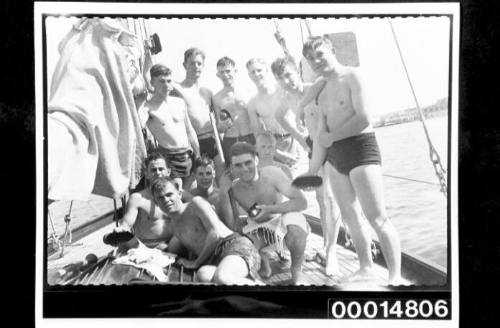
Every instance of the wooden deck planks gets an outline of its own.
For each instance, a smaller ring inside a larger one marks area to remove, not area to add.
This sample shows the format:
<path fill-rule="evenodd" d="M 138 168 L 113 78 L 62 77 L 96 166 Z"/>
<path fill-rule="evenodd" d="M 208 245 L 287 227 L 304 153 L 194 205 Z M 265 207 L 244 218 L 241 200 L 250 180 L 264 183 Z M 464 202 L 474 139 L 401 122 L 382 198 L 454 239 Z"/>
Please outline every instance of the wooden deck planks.
<path fill-rule="evenodd" d="M 78 245 L 69 247 L 64 257 L 53 256 L 47 260 L 48 276 L 67 264 L 82 261 L 88 253 L 93 253 L 100 257 L 110 253 L 113 249 L 111 246 L 105 245 L 102 241 L 103 235 L 113 230 L 113 223 L 79 240 Z M 282 285 L 288 283 L 291 278 L 290 269 L 290 255 L 288 250 L 285 255 L 287 260 L 280 259 L 278 255 L 274 254 L 271 259 L 271 264 L 273 271 L 273 275 L 267 279 L 263 279 L 264 284 L 277 285 Z M 324 267 L 316 261 L 305 261 L 303 265 L 303 270 L 307 284 L 322 286 L 323 285 L 338 285 L 338 281 L 334 278 L 327 276 Z M 356 253 L 337 245 L 337 254 L 341 273 L 344 277 L 351 275 L 359 269 L 359 265 Z M 93 284 L 93 282 L 104 283 L 106 279 L 117 281 L 119 275 L 126 275 L 126 279 L 137 278 L 137 272 L 134 272 L 121 269 L 115 272 L 109 272 L 105 273 L 100 271 L 89 275 L 80 281 L 83 284 Z M 311 233 L 308 238 L 305 253 L 307 257 L 312 258 L 318 250 L 322 249 L 323 243 L 322 237 Z M 383 284 L 388 274 L 386 269 L 378 265 L 374 265 L 375 279 L 374 283 Z M 175 269 L 170 272 L 169 276 L 172 282 L 179 282 L 180 278 L 180 271 Z M 192 275 L 185 272 L 182 279 L 184 283 L 193 283 Z"/>

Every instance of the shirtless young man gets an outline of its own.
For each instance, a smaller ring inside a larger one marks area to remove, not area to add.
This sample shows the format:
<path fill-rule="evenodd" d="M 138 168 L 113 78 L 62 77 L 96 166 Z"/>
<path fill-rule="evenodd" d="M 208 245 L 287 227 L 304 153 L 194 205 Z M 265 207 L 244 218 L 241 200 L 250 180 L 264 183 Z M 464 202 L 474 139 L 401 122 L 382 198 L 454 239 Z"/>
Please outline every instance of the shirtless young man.
<path fill-rule="evenodd" d="M 119 222 L 120 227 L 116 230 L 133 230 L 135 237 L 148 247 L 166 248 L 166 243 L 172 238 L 172 233 L 168 227 L 165 214 L 159 207 L 154 204 L 150 188 L 152 181 L 161 177 L 168 177 L 170 172 L 165 159 L 161 153 L 157 152 L 153 152 L 145 159 L 145 188 L 141 191 L 132 193 L 128 201 L 124 216 Z"/>
<path fill-rule="evenodd" d="M 280 162 L 275 161 L 276 147 L 276 140 L 273 134 L 269 131 L 265 131 L 257 136 L 256 149 L 259 159 L 259 163 L 258 167 L 261 168 L 268 166 L 275 166 L 281 168 L 290 180 L 294 179 L 290 168 L 286 165 Z"/>
<path fill-rule="evenodd" d="M 222 141 L 222 146 L 224 154 L 226 167 L 229 167 L 229 154 L 231 146 L 238 141 L 243 141 L 255 145 L 255 139 L 250 124 L 250 119 L 248 114 L 247 105 L 250 98 L 249 92 L 235 86 L 235 78 L 236 70 L 234 60 L 228 57 L 221 57 L 217 63 L 217 76 L 223 84 L 223 88 L 214 95 L 213 99 L 213 103 L 216 113 L 219 118 L 219 122 L 218 126 L 219 132 L 224 133 L 224 138 Z M 226 120 L 221 119 L 221 110 L 225 110 L 229 113 L 230 117 Z"/>
<path fill-rule="evenodd" d="M 261 259 L 257 250 L 250 239 L 232 231 L 224 225 L 208 202 L 199 196 L 195 197 L 188 203 L 182 203 L 181 198 L 181 193 L 175 181 L 167 178 L 160 178 L 154 181 L 151 189 L 156 203 L 168 216 L 169 224 L 176 240 L 184 247 L 196 256 L 195 260 L 180 259 L 179 263 L 189 269 L 198 269 L 197 276 L 199 281 L 212 281 L 218 284 L 236 285 L 252 285 L 257 283 L 253 278 L 257 277 Z M 173 251 L 169 244 L 168 251 Z"/>
<path fill-rule="evenodd" d="M 384 201 L 380 154 L 375 134 L 369 119 L 370 103 L 366 96 L 365 90 L 359 72 L 354 68 L 344 66 L 337 61 L 332 44 L 327 37 L 315 37 L 304 43 L 303 54 L 315 72 L 322 75 L 326 80 L 326 84 L 317 97 L 320 108 L 319 131 L 318 142 L 320 146 L 328 148 L 327 159 L 332 165 L 330 171 L 331 184 L 342 215 L 349 228 L 361 263 L 366 262 L 365 267 L 361 267 L 360 274 L 368 273 L 371 263 L 369 238 L 364 230 L 356 210 L 359 202 L 366 217 L 378 236 L 389 271 L 388 284 L 400 284 L 401 258 L 400 242 L 397 231 L 387 216 Z"/>
<path fill-rule="evenodd" d="M 181 179 L 185 181 L 191 173 L 192 159 L 193 151 L 195 157 L 199 157 L 200 153 L 198 142 L 195 131 L 190 122 L 185 101 L 179 97 L 168 96 L 171 91 L 180 89 L 179 85 L 171 81 L 171 70 L 163 65 L 157 64 L 150 69 L 151 81 L 153 89 L 153 95 L 140 110 L 139 114 L 141 118 L 142 126 L 146 125 L 157 141 L 159 146 L 159 151 L 164 155 L 172 169 L 172 177 Z"/>
<path fill-rule="evenodd" d="M 246 65 L 250 79 L 253 81 L 257 88 L 257 94 L 248 102 L 248 111 L 253 132 L 255 136 L 264 131 L 269 131 L 273 133 L 277 141 L 277 160 L 291 166 L 295 165 L 297 161 L 297 148 L 293 138 L 281 125 L 276 119 L 275 114 L 277 110 L 285 103 L 285 95 L 283 90 L 278 86 L 271 73 L 267 64 L 263 59 L 257 58 L 253 58 L 248 61 Z M 290 111 L 286 119 L 291 123 L 295 121 Z"/>
<path fill-rule="evenodd" d="M 200 154 L 206 154 L 213 159 L 217 156 L 217 149 L 209 114 L 212 103 L 212 91 L 205 87 L 199 85 L 199 80 L 203 71 L 205 63 L 205 56 L 204 52 L 196 48 L 189 48 L 184 53 L 184 59 L 183 66 L 186 72 L 185 79 L 180 83 L 183 89 L 184 94 L 188 103 L 188 111 L 191 122 L 197 135 L 200 147 Z"/>
<path fill-rule="evenodd" d="M 248 233 L 260 250 L 270 242 L 279 250 L 286 245 L 291 255 L 291 268 L 292 284 L 303 284 L 303 278 L 302 267 L 307 236 L 310 229 L 304 216 L 300 211 L 307 209 L 307 201 L 304 194 L 296 188 L 292 187 L 290 180 L 280 168 L 269 166 L 258 169 L 259 160 L 254 146 L 243 142 L 239 142 L 231 147 L 231 170 L 236 179 L 232 184 L 230 192 L 235 201 L 247 212 L 256 204 L 260 212 L 254 217 L 248 217 L 247 225 L 242 227 L 243 233 Z M 268 262 L 264 261 L 264 267 L 260 274 L 264 277 L 270 276 L 272 272 Z M 234 218 L 236 222 L 233 229 L 238 230 L 242 225 Z M 229 202 L 224 206 L 232 206 Z M 286 196 L 289 200 L 284 200 Z"/>
<path fill-rule="evenodd" d="M 233 215 L 231 213 L 225 212 L 227 210 L 222 206 L 221 199 L 221 190 L 215 186 L 215 176 L 216 178 L 214 161 L 204 154 L 202 157 L 195 160 L 193 166 L 193 172 L 196 183 L 190 190 L 191 197 L 199 196 L 204 198 L 212 205 L 219 217 L 224 222 L 226 222 L 225 218 L 229 215 Z"/>
<path fill-rule="evenodd" d="M 317 138 L 318 136 L 318 106 L 313 102 L 309 102 L 311 87 L 311 83 L 304 83 L 301 78 L 295 63 L 288 58 L 278 58 L 271 64 L 271 69 L 277 81 L 286 92 L 286 99 L 289 106 L 283 106 L 276 112 L 277 120 L 302 144 L 306 144 L 310 161 L 308 175 L 314 175 L 319 174 L 324 180 L 323 186 L 315 190 L 316 197 L 319 207 L 319 212 L 323 235 L 325 250 L 326 266 L 325 270 L 328 275 L 339 275 L 340 273 L 337 256 L 336 255 L 335 248 L 340 227 L 340 211 L 335 201 L 332 190 L 325 172 L 324 165 L 329 165 L 325 159 L 326 150 L 318 146 Z M 284 122 L 285 111 L 290 110 L 294 110 L 297 116 L 301 116 L 299 109 L 302 102 L 306 102 L 307 107 L 300 109 L 305 112 L 305 117 L 304 121 L 306 129 L 309 134 L 306 138 L 297 128 L 303 123 L 297 120 L 297 127 Z M 313 160 L 312 156 L 313 152 L 316 156 Z M 313 147 L 318 148 L 314 153 Z"/>

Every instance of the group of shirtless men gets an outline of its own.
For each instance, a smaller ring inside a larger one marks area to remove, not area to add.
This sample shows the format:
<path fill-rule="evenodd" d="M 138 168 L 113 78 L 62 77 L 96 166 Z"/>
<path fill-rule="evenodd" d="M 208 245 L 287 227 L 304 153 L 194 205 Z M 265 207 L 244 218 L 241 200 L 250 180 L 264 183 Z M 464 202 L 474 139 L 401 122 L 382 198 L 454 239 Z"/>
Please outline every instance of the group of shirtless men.
<path fill-rule="evenodd" d="M 152 95 L 139 112 L 140 121 L 153 135 L 157 145 L 145 161 L 145 189 L 131 194 L 120 229 L 133 229 L 135 236 L 148 247 L 158 247 L 178 255 L 183 267 L 197 270 L 197 280 L 207 282 L 250 285 L 259 283 L 259 276 L 266 278 L 272 274 L 269 258 L 270 249 L 281 253 L 286 248 L 290 251 L 292 285 L 305 283 L 302 268 L 307 237 L 310 229 L 302 212 L 308 207 L 304 192 L 290 184 L 292 176 L 289 169 L 297 160 L 297 145 L 309 152 L 309 168 L 305 175 L 321 175 L 324 180 L 323 187 L 316 191 L 322 225 L 326 257 L 326 274 L 339 275 L 335 246 L 341 217 L 349 229 L 360 263 L 360 269 L 355 275 L 369 275 L 372 271 L 371 238 L 363 222 L 365 217 L 377 234 L 389 271 L 388 284 L 397 284 L 400 280 L 401 251 L 397 232 L 387 216 L 384 204 L 380 154 L 368 113 L 371 105 L 366 97 L 362 81 L 357 70 L 338 63 L 331 41 L 323 36 L 310 38 L 303 47 L 303 54 L 318 78 L 314 83 L 304 83 L 292 58 L 279 58 L 269 67 L 263 59 L 250 59 L 246 65 L 249 77 L 257 87 L 257 94 L 251 98 L 235 85 L 236 63 L 226 56 L 217 61 L 217 74 L 224 86 L 216 95 L 198 83 L 204 67 L 205 55 L 200 49 L 190 48 L 184 54 L 185 79 L 180 83 L 173 82 L 170 69 L 158 63 L 150 68 Z M 223 157 L 219 154 L 213 124 L 223 136 L 221 143 Z M 216 121 L 211 123 L 211 109 Z"/>

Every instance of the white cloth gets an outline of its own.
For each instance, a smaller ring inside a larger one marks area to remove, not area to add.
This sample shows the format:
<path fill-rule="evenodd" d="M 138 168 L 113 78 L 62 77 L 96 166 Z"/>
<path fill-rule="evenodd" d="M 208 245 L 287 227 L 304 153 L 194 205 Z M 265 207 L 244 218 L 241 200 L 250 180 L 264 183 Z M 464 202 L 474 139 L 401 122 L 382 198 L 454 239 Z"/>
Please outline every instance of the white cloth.
<path fill-rule="evenodd" d="M 140 247 L 140 248 L 128 250 L 128 254 L 115 259 L 112 264 L 130 265 L 140 269 L 144 269 L 157 278 L 160 282 L 164 282 L 168 281 L 168 278 L 163 271 L 163 268 L 167 267 L 175 262 L 176 254 L 165 253 L 158 249 L 153 249 L 145 247 Z"/>
<path fill-rule="evenodd" d="M 138 45 L 134 36 L 127 32 L 120 24 L 110 19 L 82 19 L 60 43 L 59 50 L 61 55 L 53 75 L 49 98 L 47 123 L 48 143 L 48 198 L 54 200 L 87 200 L 91 193 L 113 198 L 118 198 L 138 182 L 140 164 L 146 155 L 146 151 L 132 92 L 133 81 L 138 75 L 132 64 L 140 52 L 132 51 Z"/>

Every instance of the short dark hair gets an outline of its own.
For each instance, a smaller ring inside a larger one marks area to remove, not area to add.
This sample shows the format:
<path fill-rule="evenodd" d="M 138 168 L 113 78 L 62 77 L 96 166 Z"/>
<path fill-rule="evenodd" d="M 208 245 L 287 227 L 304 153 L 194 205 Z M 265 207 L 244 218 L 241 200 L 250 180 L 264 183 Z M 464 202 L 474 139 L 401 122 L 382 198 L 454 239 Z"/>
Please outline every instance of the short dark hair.
<path fill-rule="evenodd" d="M 193 163 L 193 172 L 197 172 L 195 171 L 200 167 L 206 167 L 210 165 L 213 167 L 215 167 L 214 162 L 208 155 L 204 154 L 200 157 L 195 159 Z"/>
<path fill-rule="evenodd" d="M 168 160 L 165 157 L 162 153 L 157 150 L 153 150 L 153 151 L 149 153 L 147 157 L 144 161 L 144 169 L 147 169 L 150 163 L 155 160 L 162 159 L 164 160 L 167 167 L 169 166 Z"/>
<path fill-rule="evenodd" d="M 230 152 L 230 158 L 232 162 L 232 157 L 239 156 L 245 154 L 249 154 L 253 156 L 253 157 L 257 157 L 258 155 L 255 146 L 246 142 L 237 142 L 231 147 Z"/>
<path fill-rule="evenodd" d="M 188 59 L 194 56 L 199 55 L 205 60 L 205 54 L 202 50 L 198 48 L 193 47 L 188 49 L 184 52 L 184 62 L 187 62 Z"/>
<path fill-rule="evenodd" d="M 157 77 L 160 76 L 167 76 L 172 74 L 172 73 L 171 69 L 161 64 L 156 64 L 152 66 L 150 70 L 150 74 L 151 78 Z"/>
<path fill-rule="evenodd" d="M 303 56 L 307 56 L 305 55 L 310 51 L 314 50 L 320 46 L 323 45 L 327 45 L 334 52 L 334 48 L 332 43 L 330 39 L 325 35 L 321 36 L 317 36 L 309 38 L 304 44 L 303 47 L 302 52 Z"/>
<path fill-rule="evenodd" d="M 291 67 L 294 71 L 299 72 L 297 68 L 296 64 L 294 60 L 288 57 L 285 57 L 281 58 L 277 58 L 271 65 L 271 70 L 274 75 L 274 76 L 278 78 L 282 76 L 286 67 Z"/>
<path fill-rule="evenodd" d="M 176 182 L 173 178 L 167 177 L 159 177 L 152 182 L 151 187 L 151 193 L 153 197 L 167 186 L 167 184 L 171 184 L 178 190 L 180 190 L 180 187 L 177 181 Z"/>
<path fill-rule="evenodd" d="M 229 65 L 233 67 L 235 67 L 236 64 L 234 60 L 226 56 L 225 56 L 221 58 L 217 61 L 216 67 L 223 67 Z"/>

